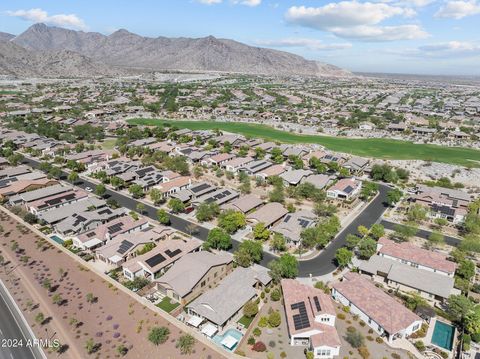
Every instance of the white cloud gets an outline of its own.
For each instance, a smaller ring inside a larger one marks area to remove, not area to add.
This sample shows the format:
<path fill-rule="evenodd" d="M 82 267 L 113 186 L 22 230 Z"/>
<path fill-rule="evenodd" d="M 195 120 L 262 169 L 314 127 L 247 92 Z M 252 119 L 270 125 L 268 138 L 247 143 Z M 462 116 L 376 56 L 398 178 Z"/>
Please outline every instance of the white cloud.
<path fill-rule="evenodd" d="M 458 57 L 473 56 L 480 55 L 480 45 L 478 44 L 465 41 L 452 41 L 448 42 L 426 45 L 422 46 L 418 48 L 418 52 L 424 55 L 432 57 Z"/>
<path fill-rule="evenodd" d="M 382 41 L 405 40 L 424 38 L 429 35 L 418 25 L 407 25 L 385 26 L 378 25 L 383 21 L 396 16 L 400 16 L 406 18 L 411 18 L 417 14 L 412 8 L 391 5 L 384 3 L 375 3 L 369 2 L 361 3 L 354 0 L 352 1 L 342 1 L 338 3 L 330 3 L 322 7 L 314 7 L 296 6 L 290 7 L 285 15 L 286 21 L 293 24 L 330 32 L 339 37 L 355 39 L 365 41 Z"/>
<path fill-rule="evenodd" d="M 257 41 L 257 44 L 270 47 L 302 47 L 307 48 L 311 50 L 338 50 L 350 48 L 353 46 L 349 43 L 338 43 L 326 44 L 321 41 L 316 39 L 302 38 L 284 38 L 286 39 L 272 40 L 265 40 Z"/>
<path fill-rule="evenodd" d="M 381 26 L 375 26 L 363 25 L 363 26 L 331 28 L 330 31 L 337 36 L 345 38 L 354 39 L 362 41 L 375 42 L 422 39 L 429 37 L 429 34 L 423 30 L 420 26 L 416 25 Z"/>
<path fill-rule="evenodd" d="M 222 3 L 222 0 L 195 0 L 198 2 L 202 4 L 210 5 Z"/>
<path fill-rule="evenodd" d="M 24 10 L 8 11 L 7 14 L 13 17 L 18 17 L 24 20 L 29 21 L 36 23 L 43 23 L 65 27 L 73 28 L 78 29 L 86 29 L 87 27 L 82 19 L 80 19 L 77 15 L 73 14 L 62 14 L 50 15 L 45 11 L 39 8 L 33 8 L 28 10 Z"/>
<path fill-rule="evenodd" d="M 480 5 L 475 0 L 467 1 L 457 0 L 452 1 L 447 1 L 445 5 L 444 5 L 436 12 L 435 17 L 442 18 L 446 18 L 461 19 L 467 16 L 471 16 L 473 15 L 480 14 Z"/>
<path fill-rule="evenodd" d="M 261 4 L 262 0 L 233 0 L 231 1 L 235 4 L 247 5 L 245 6 L 255 7 Z"/>

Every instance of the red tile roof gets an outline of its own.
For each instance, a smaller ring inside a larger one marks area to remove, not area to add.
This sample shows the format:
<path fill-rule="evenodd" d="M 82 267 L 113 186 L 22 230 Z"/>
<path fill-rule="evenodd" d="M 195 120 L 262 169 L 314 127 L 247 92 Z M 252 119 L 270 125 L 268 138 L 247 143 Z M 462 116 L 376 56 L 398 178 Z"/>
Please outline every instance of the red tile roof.
<path fill-rule="evenodd" d="M 314 347 L 325 345 L 332 347 L 340 346 L 341 342 L 335 327 L 315 321 L 315 315 L 327 314 L 335 317 L 336 313 L 332 299 L 322 291 L 318 289 L 302 284 L 293 279 L 282 279 L 281 283 L 284 300 L 285 311 L 287 319 L 289 332 L 290 336 L 304 332 L 309 332 L 316 329 L 317 334 L 310 336 Z M 297 309 L 293 310 L 291 307 L 292 304 L 304 301 L 310 323 L 309 327 L 298 330 L 295 329 L 293 315 L 297 314 Z M 317 311 L 314 300 L 315 295 L 318 299 L 320 304 L 320 311 Z"/>
<path fill-rule="evenodd" d="M 346 298 L 374 321 L 380 325 L 390 334 L 394 334 L 410 326 L 413 322 L 422 320 L 416 315 L 376 286 L 369 280 L 357 273 L 348 272 L 344 277 L 344 281 L 333 284 L 333 288 Z"/>
<path fill-rule="evenodd" d="M 449 273 L 455 273 L 456 265 L 454 262 L 447 260 L 447 255 L 440 253 L 424 249 L 407 242 L 397 243 L 387 238 L 383 237 L 378 242 L 381 246 L 378 253 L 405 260 L 421 265 L 434 269 Z"/>

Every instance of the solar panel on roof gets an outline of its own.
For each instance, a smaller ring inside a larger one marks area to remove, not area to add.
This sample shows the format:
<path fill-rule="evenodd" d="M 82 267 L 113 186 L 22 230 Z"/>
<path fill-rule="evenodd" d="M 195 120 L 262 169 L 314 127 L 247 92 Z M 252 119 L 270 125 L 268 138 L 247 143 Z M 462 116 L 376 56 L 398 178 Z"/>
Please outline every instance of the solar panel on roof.
<path fill-rule="evenodd" d="M 123 254 L 127 252 L 130 248 L 132 248 L 133 245 L 134 244 L 127 240 L 123 240 L 120 245 L 118 251 L 118 253 Z"/>
<path fill-rule="evenodd" d="M 183 251 L 181 249 L 177 249 L 173 251 L 172 251 L 169 249 L 168 249 L 164 252 L 171 258 L 177 255 Z"/>
<path fill-rule="evenodd" d="M 303 302 L 298 302 L 291 305 L 291 309 L 293 310 L 298 309 L 299 313 L 294 315 L 293 314 L 292 320 L 293 318 L 295 330 L 298 330 L 310 327 L 310 324 L 306 309 L 305 302 L 301 301 Z"/>
<path fill-rule="evenodd" d="M 111 234 L 117 232 L 121 230 L 123 226 L 123 223 L 117 223 L 113 225 L 108 227 L 107 229 L 109 234 Z"/>
<path fill-rule="evenodd" d="M 202 184 L 195 187 L 191 187 L 190 190 L 195 193 L 196 193 L 205 189 L 209 188 L 210 186 L 209 184 L 205 183 Z"/>
<path fill-rule="evenodd" d="M 285 224 L 286 223 L 291 219 L 291 215 L 287 215 L 284 220 Z"/>
<path fill-rule="evenodd" d="M 344 191 L 344 192 L 348 194 L 352 192 L 353 191 L 353 187 L 349 185 L 349 186 L 346 187 Z"/>
<path fill-rule="evenodd" d="M 156 254 L 156 255 L 150 258 L 145 261 L 148 266 L 153 267 L 161 263 L 167 259 L 161 254 Z"/>
<path fill-rule="evenodd" d="M 91 237 L 95 236 L 95 232 L 92 231 L 92 232 L 87 233 L 86 236 L 88 238 L 93 238 Z"/>
<path fill-rule="evenodd" d="M 316 296 L 314 296 L 314 301 L 317 311 L 321 311 L 321 308 L 318 297 Z"/>

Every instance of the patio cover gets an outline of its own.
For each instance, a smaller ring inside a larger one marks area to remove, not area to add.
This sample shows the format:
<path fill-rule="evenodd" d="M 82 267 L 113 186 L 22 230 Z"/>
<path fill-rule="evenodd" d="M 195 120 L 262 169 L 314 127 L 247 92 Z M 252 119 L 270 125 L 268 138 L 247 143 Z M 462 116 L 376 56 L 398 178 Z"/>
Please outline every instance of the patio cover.
<path fill-rule="evenodd" d="M 203 318 L 196 316 L 191 316 L 187 323 L 197 328 L 201 323 L 203 320 Z"/>
<path fill-rule="evenodd" d="M 116 264 L 116 263 L 120 262 L 123 258 L 117 255 L 113 255 L 113 256 L 109 258 L 110 261 Z"/>
<path fill-rule="evenodd" d="M 221 343 L 221 344 L 229 349 L 232 349 L 234 345 L 238 342 L 233 336 L 229 335 L 223 339 Z"/>
<path fill-rule="evenodd" d="M 210 323 L 206 324 L 202 330 L 202 333 L 206 335 L 211 338 L 218 331 L 216 327 Z"/>
<path fill-rule="evenodd" d="M 96 238 L 94 238 L 84 243 L 84 246 L 89 249 L 97 245 L 102 243 L 102 241 Z"/>

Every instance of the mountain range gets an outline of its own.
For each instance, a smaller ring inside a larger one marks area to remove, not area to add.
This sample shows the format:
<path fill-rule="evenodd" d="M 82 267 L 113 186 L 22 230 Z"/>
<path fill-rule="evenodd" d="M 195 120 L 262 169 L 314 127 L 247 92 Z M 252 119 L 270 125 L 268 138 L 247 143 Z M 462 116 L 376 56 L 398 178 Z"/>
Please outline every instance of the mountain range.
<path fill-rule="evenodd" d="M 120 69 L 132 69 L 150 71 L 187 71 L 203 72 L 207 71 L 237 73 L 272 75 L 329 76 L 347 76 L 349 72 L 329 64 L 304 59 L 303 57 L 282 51 L 249 46 L 233 40 L 216 38 L 212 36 L 201 38 L 190 38 L 144 37 L 122 29 L 107 36 L 99 33 L 78 31 L 39 24 L 34 24 L 18 36 L 0 33 L 0 41 L 17 45 L 33 54 L 50 54 L 50 63 L 56 56 L 60 62 L 71 56 L 70 62 L 82 64 L 85 75 L 97 75 L 104 70 L 106 76 Z M 0 55 L 0 71 L 6 66 L 2 66 L 3 46 Z"/>

